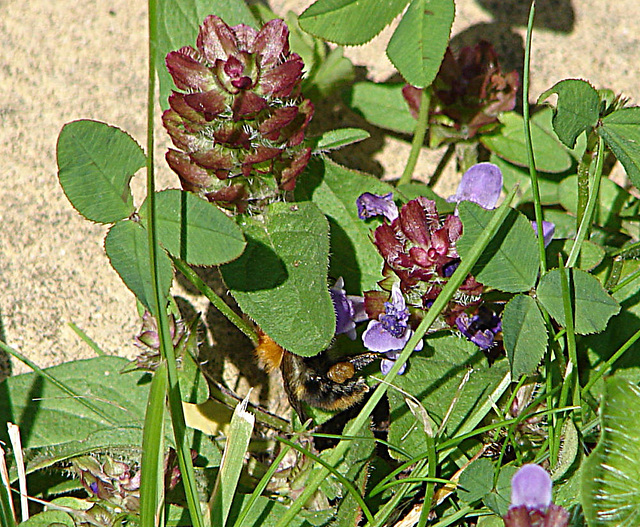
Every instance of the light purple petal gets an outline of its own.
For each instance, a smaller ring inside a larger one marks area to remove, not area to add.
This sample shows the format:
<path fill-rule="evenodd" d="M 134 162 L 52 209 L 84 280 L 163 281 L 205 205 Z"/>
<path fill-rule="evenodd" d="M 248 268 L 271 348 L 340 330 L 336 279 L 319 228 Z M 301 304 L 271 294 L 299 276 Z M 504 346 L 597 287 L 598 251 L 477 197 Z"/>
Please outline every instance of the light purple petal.
<path fill-rule="evenodd" d="M 348 296 L 343 288 L 345 284 L 341 276 L 336 282 L 334 286 L 330 288 L 330 292 L 336 316 L 336 327 L 335 334 L 346 334 L 351 340 L 355 340 L 356 336 L 354 317 L 356 313 L 352 298 L 359 298 Z M 364 305 L 364 300 L 362 297 L 361 301 Z"/>
<path fill-rule="evenodd" d="M 511 483 L 511 508 L 525 505 L 529 510 L 538 510 L 543 511 L 547 509 L 551 503 L 552 497 L 552 482 L 550 476 L 540 465 L 528 464 L 520 468 L 513 477 Z"/>
<path fill-rule="evenodd" d="M 382 375 L 387 375 L 395 363 L 398 356 L 399 356 L 399 352 L 386 352 L 385 355 L 387 358 L 382 359 L 380 367 Z M 401 375 L 405 372 L 406 368 L 406 362 L 400 369 L 397 374 Z"/>
<path fill-rule="evenodd" d="M 362 338 L 364 346 L 371 351 L 384 353 L 390 351 L 397 351 L 402 350 L 413 334 L 412 329 L 407 329 L 404 335 L 400 338 L 395 337 L 385 329 L 382 323 L 378 321 L 372 320 L 364 332 Z M 414 351 L 420 351 L 423 347 L 423 342 L 421 339 L 414 349 Z"/>
<path fill-rule="evenodd" d="M 491 163 L 479 163 L 468 169 L 463 175 L 457 190 L 456 194 L 447 198 L 448 202 L 470 201 L 476 203 L 486 209 L 493 209 L 496 205 L 502 189 L 503 180 L 501 171 L 497 166 Z"/>
<path fill-rule="evenodd" d="M 544 242 L 544 246 L 547 247 L 551 242 L 553 238 L 555 231 L 555 226 L 552 222 L 548 222 L 543 220 L 542 226 Z M 532 220 L 531 224 L 533 229 L 537 237 L 538 231 L 537 222 Z"/>
<path fill-rule="evenodd" d="M 394 351 L 403 349 L 405 344 L 409 340 L 411 332 L 407 330 L 401 338 L 394 337 L 391 333 L 386 330 L 381 322 L 374 320 L 370 322 L 362 336 L 364 346 L 371 351 L 380 352 Z"/>
<path fill-rule="evenodd" d="M 393 200 L 393 194 L 390 192 L 384 195 L 377 195 L 367 192 L 365 192 L 358 197 L 356 201 L 359 219 L 365 219 L 376 216 L 381 215 L 385 216 L 390 221 L 394 221 L 398 216 L 398 209 Z"/>

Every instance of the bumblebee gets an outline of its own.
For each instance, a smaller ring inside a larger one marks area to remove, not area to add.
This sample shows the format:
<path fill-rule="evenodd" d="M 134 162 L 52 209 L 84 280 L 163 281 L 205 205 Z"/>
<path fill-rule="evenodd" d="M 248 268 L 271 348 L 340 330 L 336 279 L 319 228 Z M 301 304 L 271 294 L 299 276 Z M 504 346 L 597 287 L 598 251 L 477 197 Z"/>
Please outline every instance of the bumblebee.
<path fill-rule="evenodd" d="M 369 390 L 364 378 L 356 377 L 356 373 L 378 358 L 377 353 L 364 353 L 335 362 L 330 359 L 326 351 L 312 357 L 304 357 L 293 354 L 280 346 L 267 335 L 260 331 L 256 354 L 260 364 L 268 373 L 279 367 L 282 374 L 284 388 L 290 404 L 304 423 L 308 418 L 303 404 L 329 411 L 340 411 L 348 409 L 361 401 Z"/>

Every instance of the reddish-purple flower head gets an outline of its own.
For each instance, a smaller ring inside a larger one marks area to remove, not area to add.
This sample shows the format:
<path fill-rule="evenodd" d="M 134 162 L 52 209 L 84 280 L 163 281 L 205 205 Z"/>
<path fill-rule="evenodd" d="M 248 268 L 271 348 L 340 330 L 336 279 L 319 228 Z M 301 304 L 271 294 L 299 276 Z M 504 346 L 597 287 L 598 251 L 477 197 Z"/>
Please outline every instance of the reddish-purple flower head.
<path fill-rule="evenodd" d="M 166 63 L 177 89 L 169 98 L 170 109 L 163 114 L 163 123 L 177 149 L 170 149 L 166 156 L 168 164 L 178 174 L 185 189 L 201 193 L 211 201 L 244 210 L 257 201 L 259 206 L 277 199 L 278 192 L 292 190 L 298 176 L 309 161 L 311 148 L 303 144 L 306 128 L 313 114 L 313 106 L 309 100 L 300 97 L 303 63 L 299 55 L 290 52 L 288 40 L 289 32 L 285 23 L 278 19 L 269 21 L 260 31 L 243 24 L 231 27 L 214 15 L 206 17 L 200 29 L 195 47 L 184 47 L 167 55 Z"/>

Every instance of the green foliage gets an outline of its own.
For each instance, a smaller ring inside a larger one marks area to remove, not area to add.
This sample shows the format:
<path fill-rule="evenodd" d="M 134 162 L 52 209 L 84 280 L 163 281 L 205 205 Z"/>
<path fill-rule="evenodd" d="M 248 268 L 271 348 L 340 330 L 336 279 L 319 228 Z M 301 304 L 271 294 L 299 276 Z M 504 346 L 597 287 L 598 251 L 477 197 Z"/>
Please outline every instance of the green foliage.
<path fill-rule="evenodd" d="M 58 138 L 57 151 L 58 174 L 60 183 L 67 197 L 76 210 L 86 218 L 95 222 L 107 224 L 129 217 L 134 211 L 132 195 L 129 186 L 132 175 L 145 165 L 146 159 L 141 147 L 127 134 L 119 129 L 97 121 L 81 120 L 66 124 L 62 129 Z"/>
<path fill-rule="evenodd" d="M 219 265 L 235 259 L 242 253 L 246 245 L 242 232 L 235 222 L 214 205 L 188 192 L 171 189 L 157 193 L 155 202 L 158 239 L 161 245 L 173 256 L 193 265 L 206 266 Z M 140 209 L 140 217 L 146 221 L 148 209 L 146 201 Z"/>
<path fill-rule="evenodd" d="M 411 0 L 409 5 L 390 41 L 387 50 L 387 55 L 399 72 L 409 84 L 421 88 L 429 86 L 433 81 L 437 74 L 449 41 L 449 37 L 454 18 L 455 8 L 453 0 Z"/>
<path fill-rule="evenodd" d="M 535 301 L 529 296 L 520 294 L 513 297 L 507 304 L 502 315 L 502 321 L 504 345 L 511 368 L 512 378 L 516 379 L 521 375 L 526 375 L 534 372 L 543 357 L 547 347 L 547 331 L 543 317 Z"/>
<path fill-rule="evenodd" d="M 520 292 L 527 291 L 533 287 L 537 277 L 539 266 L 539 262 L 537 258 L 537 244 L 534 232 L 529 221 L 521 214 L 514 210 L 509 215 L 472 270 L 472 274 L 485 285 L 509 292 Z M 458 241 L 458 251 L 463 260 L 479 235 L 484 231 L 494 212 L 485 210 L 472 202 L 462 202 L 459 206 L 459 213 L 464 226 L 462 238 Z"/>
<path fill-rule="evenodd" d="M 392 0 L 388 2 L 380 2 L 376 0 L 318 0 L 300 15 L 299 22 L 302 29 L 314 35 L 335 43 L 345 45 L 358 45 L 366 43 L 373 38 L 399 14 L 407 4 L 409 0 Z"/>
<path fill-rule="evenodd" d="M 599 245 L 590 241 L 586 241 L 581 245 L 580 253 L 576 262 L 576 267 L 586 271 L 590 271 L 598 266 L 603 260 L 605 256 L 605 250 Z M 553 240 L 547 248 L 547 261 L 550 266 L 555 267 L 559 266 L 559 255 L 563 256 L 563 262 L 566 261 L 574 241 L 568 238 L 564 240 Z"/>
<path fill-rule="evenodd" d="M 603 118 L 601 122 L 601 126 L 597 128 L 598 133 L 604 140 L 608 147 L 610 147 L 616 157 L 623 165 L 629 177 L 636 188 L 640 188 L 640 107 L 632 107 L 630 108 L 624 108 L 613 112 Z"/>
<path fill-rule="evenodd" d="M 327 132 L 320 137 L 317 142 L 315 148 L 315 152 L 325 152 L 341 148 L 348 145 L 364 140 L 370 137 L 370 134 L 365 130 L 353 128 L 342 128 Z"/>
<path fill-rule="evenodd" d="M 396 377 L 394 384 L 400 389 L 416 397 L 424 407 L 429 417 L 439 426 L 453 401 L 464 378 L 471 371 L 468 381 L 463 385 L 446 426 L 444 437 L 453 437 L 479 403 L 484 401 L 504 377 L 507 369 L 506 361 L 501 361 L 490 368 L 481 351 L 471 342 L 450 336 L 440 336 L 426 339 L 424 349 L 412 355 L 408 370 L 401 376 Z M 392 388 L 388 391 L 391 420 L 389 430 L 389 443 L 396 445 L 412 456 L 419 456 L 425 452 L 425 440 L 423 428 L 409 408 L 402 393 Z M 390 448 L 389 453 L 399 459 L 407 459 L 402 455 Z"/>
<path fill-rule="evenodd" d="M 128 288 L 133 292 L 136 297 L 151 313 L 155 313 L 149 256 L 148 236 L 146 231 L 139 223 L 132 221 L 122 221 L 111 227 L 105 239 L 105 250 L 111 264 Z M 161 287 L 160 293 L 163 299 L 167 299 L 173 276 L 171 263 L 165 252 L 161 251 L 158 255 Z"/>
<path fill-rule="evenodd" d="M 52 526 L 59 527 L 75 527 L 76 524 L 71 516 L 65 512 L 57 510 L 49 510 L 30 517 L 27 521 L 19 523 L 21 527 L 48 527 Z"/>
<path fill-rule="evenodd" d="M 459 498 L 466 503 L 471 504 L 486 497 L 493 490 L 494 469 L 492 461 L 486 458 L 480 458 L 470 464 L 464 472 L 460 475 L 458 493 Z"/>
<path fill-rule="evenodd" d="M 330 273 L 333 278 L 343 277 L 347 286 L 354 294 L 375 288 L 380 275 L 383 259 L 370 241 L 371 228 L 379 224 L 380 220 L 374 219 L 365 222 L 358 217 L 356 199 L 364 192 L 383 194 L 393 191 L 393 187 L 372 177 L 341 166 L 324 157 L 321 161 L 313 161 L 307 171 L 296 187 L 296 199 L 311 199 L 327 217 L 330 226 L 332 255 L 330 266 Z"/>
<path fill-rule="evenodd" d="M 514 112 L 506 112 L 500 118 L 500 122 L 503 126 L 495 134 L 482 136 L 479 141 L 489 150 L 510 162 L 520 166 L 528 166 L 527 151 L 524 138 L 524 126 L 522 117 Z M 531 128 L 531 132 L 535 153 L 536 168 L 541 171 L 552 173 L 560 173 L 569 169 L 572 164 L 572 157 L 559 140 L 548 133 L 533 120 Z"/>
<path fill-rule="evenodd" d="M 221 267 L 222 274 L 227 286 L 243 311 L 280 345 L 294 353 L 310 357 L 328 347 L 335 330 L 335 316 L 331 299 L 327 287 L 327 275 L 329 248 L 329 228 L 326 218 L 313 203 L 300 202 L 296 204 L 278 203 L 271 205 L 263 221 L 247 217 L 241 225 L 247 241 L 247 247 L 240 258 Z"/>
<path fill-rule="evenodd" d="M 606 381 L 605 392 L 601 406 L 601 435 L 597 446 L 583 464 L 581 483 L 581 499 L 586 518 L 590 527 L 637 525 L 640 521 L 640 466 L 637 461 L 640 457 L 640 430 L 637 425 L 637 413 L 640 409 L 640 392 L 637 386 L 620 378 L 613 377 Z"/>
<path fill-rule="evenodd" d="M 117 430 L 124 425 L 140 427 L 136 433 L 140 433 L 147 401 L 148 387 L 144 382 L 146 375 L 141 373 L 119 374 L 128 362 L 124 358 L 106 356 L 92 359 L 69 362 L 47 369 L 49 374 L 72 389 L 81 397 L 93 402 L 101 414 L 91 411 L 78 400 L 36 373 L 30 373 L 7 378 L 1 385 L 5 395 L 0 401 L 0 419 L 4 422 L 12 422 L 19 425 L 21 429 L 23 447 L 28 449 L 58 445 L 76 441 L 78 445 L 93 434 L 99 433 L 105 441 L 105 431 L 110 430 L 109 444 L 115 447 L 122 436 L 129 442 L 132 437 L 120 434 Z M 0 441 L 9 442 L 5 427 L 0 430 Z"/>
<path fill-rule="evenodd" d="M 620 304 L 606 292 L 597 278 L 581 270 L 572 269 L 570 275 L 571 300 L 574 307 L 574 324 L 576 333 L 583 335 L 591 333 L 597 333 L 604 330 L 610 318 L 620 312 Z M 563 303 L 559 269 L 553 269 L 541 279 L 537 291 L 537 295 L 540 302 L 553 318 L 562 326 L 566 325 Z"/>
<path fill-rule="evenodd" d="M 594 221 L 601 226 L 609 228 L 620 228 L 620 223 L 619 214 L 633 199 L 629 193 L 613 181 L 603 177 L 600 184 L 600 188 Z M 577 187 L 577 176 L 570 176 L 563 180 L 559 186 L 558 193 L 562 206 L 569 212 L 576 215 L 578 202 Z"/>
<path fill-rule="evenodd" d="M 574 148 L 577 137 L 584 132 L 588 132 L 597 125 L 600 112 L 600 99 L 596 90 L 586 81 L 574 79 L 567 79 L 557 83 L 539 97 L 538 103 L 542 102 L 554 93 L 558 95 L 557 107 L 554 112 L 553 123 L 554 129 L 558 137 L 568 148 Z"/>
<path fill-rule="evenodd" d="M 504 516 L 507 512 L 510 504 L 511 486 L 511 480 L 517 469 L 515 466 L 507 466 L 501 468 L 498 478 L 497 484 L 490 494 L 484 499 L 484 503 L 494 512 L 500 516 Z"/>
<path fill-rule="evenodd" d="M 416 121 L 411 114 L 402 93 L 403 84 L 380 84 L 368 81 L 354 83 L 347 95 L 348 106 L 372 124 L 381 128 L 407 134 L 412 134 L 416 126 Z"/>

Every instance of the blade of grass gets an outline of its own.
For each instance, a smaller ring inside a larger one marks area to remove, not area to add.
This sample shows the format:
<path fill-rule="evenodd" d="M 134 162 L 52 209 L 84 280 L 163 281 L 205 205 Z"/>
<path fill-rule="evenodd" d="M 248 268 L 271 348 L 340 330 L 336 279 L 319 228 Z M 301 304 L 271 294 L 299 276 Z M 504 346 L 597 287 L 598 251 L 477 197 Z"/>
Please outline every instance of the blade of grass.
<path fill-rule="evenodd" d="M 557 406 L 562 407 L 566 406 L 571 392 L 574 406 L 576 406 L 580 399 L 577 384 L 578 375 L 577 364 L 577 356 L 572 304 L 570 284 L 567 270 L 563 264 L 561 255 L 559 255 L 559 264 L 564 311 L 565 316 L 567 349 L 569 358 L 566 368 L 559 401 Z M 565 416 L 562 414 L 558 420 L 556 431 L 555 444 L 559 445 L 561 440 L 560 436 L 564 427 Z M 558 457 L 551 457 L 552 467 L 558 463 Z"/>
<path fill-rule="evenodd" d="M 21 446 L 20 430 L 18 426 L 12 423 L 7 423 L 8 434 L 10 439 L 18 473 L 18 479 L 20 495 L 21 513 L 21 519 L 23 522 L 29 520 L 29 509 L 27 495 L 28 497 L 24 460 L 22 445 Z"/>
<path fill-rule="evenodd" d="M 161 354 L 167 365 L 168 391 L 169 404 L 179 466 L 182 476 L 186 499 L 193 527 L 203 527 L 203 518 L 199 501 L 190 449 L 187 438 L 185 421 L 175 355 L 166 310 L 168 299 L 163 297 L 158 266 L 158 256 L 161 250 L 158 243 L 156 225 L 155 202 L 154 144 L 155 84 L 156 76 L 155 72 L 156 48 L 158 29 L 158 18 L 156 0 L 148 0 L 149 24 L 149 47 L 147 113 L 147 201 L 148 211 L 147 226 L 153 300 L 152 304 L 157 323 Z"/>
<path fill-rule="evenodd" d="M 11 490 L 8 472 L 6 462 L 4 449 L 0 445 L 0 525 L 3 527 L 15 527 L 16 521 L 15 511 L 11 494 Z"/>
<path fill-rule="evenodd" d="M 241 403 L 237 405 L 232 416 L 220 468 L 216 480 L 213 492 L 208 505 L 212 526 L 224 527 L 226 523 L 236 490 L 255 423 L 255 416 L 246 410 L 250 392 Z"/>
<path fill-rule="evenodd" d="M 497 209 L 483 232 L 472 247 L 467 259 L 463 261 L 451 277 L 438 296 L 411 338 L 407 343 L 390 371 L 385 377 L 386 382 L 378 385 L 356 418 L 351 421 L 345 429 L 344 436 L 354 435 L 361 429 L 377 404 L 387 391 L 388 387 L 424 335 L 464 281 L 474 265 L 504 221 L 510 210 L 510 206 L 514 198 L 517 187 L 514 187 L 509 193 L 501 206 Z M 328 470 L 324 468 L 315 473 L 307 483 L 305 489 L 285 513 L 276 525 L 280 527 L 288 525 L 315 491 L 328 474 Z M 349 446 L 349 441 L 342 440 L 334 449 L 328 460 L 329 465 L 335 466 L 342 457 Z"/>
<path fill-rule="evenodd" d="M 535 167 L 535 160 L 531 135 L 531 129 L 529 105 L 530 81 L 530 64 L 533 24 L 535 13 L 535 0 L 531 4 L 528 20 L 524 62 L 523 83 L 523 106 L 524 134 L 527 151 L 528 165 L 531 181 L 531 188 L 533 197 L 534 205 L 535 218 L 537 226 L 537 239 L 538 243 L 541 275 L 545 275 L 547 270 L 546 259 L 546 254 L 544 244 L 543 223 L 543 217 L 537 171 Z"/>
<path fill-rule="evenodd" d="M 165 361 L 161 361 L 153 376 L 146 410 L 142 446 L 140 502 L 140 525 L 157 525 L 164 524 L 163 503 L 164 499 L 163 440 L 164 419 L 166 407 L 167 378 Z"/>
<path fill-rule="evenodd" d="M 592 376 L 587 384 L 582 388 L 581 392 L 582 396 L 585 396 L 597 381 L 611 369 L 613 365 L 633 344 L 640 339 L 640 330 L 639 330 L 627 340 Z"/>
<path fill-rule="evenodd" d="M 110 424 L 116 426 L 116 422 L 85 397 L 77 393 L 65 384 L 59 381 L 44 369 L 41 368 L 36 364 L 16 350 L 12 348 L 0 340 L 0 350 L 16 358 L 31 368 L 36 373 L 76 400 L 81 404 L 96 414 Z"/>
<path fill-rule="evenodd" d="M 73 322 L 69 322 L 68 324 L 71 329 L 99 356 L 106 356 L 107 354 L 99 347 L 97 343 L 90 338 L 86 333 Z"/>

